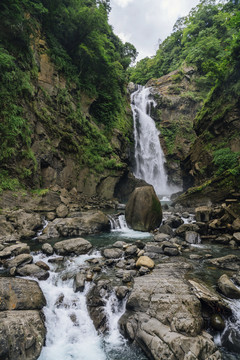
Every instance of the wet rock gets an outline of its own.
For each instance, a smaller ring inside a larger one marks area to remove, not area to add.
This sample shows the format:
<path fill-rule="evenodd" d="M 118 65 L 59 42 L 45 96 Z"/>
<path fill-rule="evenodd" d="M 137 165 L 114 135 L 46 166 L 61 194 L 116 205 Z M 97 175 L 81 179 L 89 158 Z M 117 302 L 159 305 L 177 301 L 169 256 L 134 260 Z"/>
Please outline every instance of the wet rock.
<path fill-rule="evenodd" d="M 64 240 L 57 243 L 53 246 L 53 247 L 57 254 L 62 255 L 68 255 L 72 254 L 77 255 L 86 254 L 92 247 L 91 243 L 88 241 L 82 238 L 74 238 L 72 239 Z"/>
<path fill-rule="evenodd" d="M 196 221 L 201 222 L 209 222 L 212 211 L 211 207 L 203 206 L 202 206 L 195 209 L 195 215 Z"/>
<path fill-rule="evenodd" d="M 25 264 L 29 264 L 33 261 L 33 257 L 29 254 L 20 254 L 14 258 L 5 262 L 5 266 L 9 268 L 17 267 L 27 265 Z"/>
<path fill-rule="evenodd" d="M 162 244 L 163 243 L 153 242 L 148 242 L 145 247 L 144 250 L 147 253 L 154 253 L 161 254 L 163 253 Z"/>
<path fill-rule="evenodd" d="M 6 247 L 1 251 L 0 252 L 0 259 L 3 259 L 22 254 L 29 254 L 30 252 L 30 247 L 23 243 L 19 243 L 17 244 Z"/>
<path fill-rule="evenodd" d="M 125 251 L 125 256 L 132 256 L 136 255 L 137 251 L 137 249 L 138 249 L 136 245 L 131 245 L 127 247 Z"/>
<path fill-rule="evenodd" d="M 17 274 L 23 276 L 29 276 L 37 278 L 39 280 L 46 280 L 49 276 L 49 272 L 42 269 L 38 266 L 34 264 L 29 264 L 17 269 Z"/>
<path fill-rule="evenodd" d="M 172 228 L 177 228 L 183 224 L 184 222 L 180 216 L 174 216 L 170 218 L 165 221 L 166 222 L 164 223 Z"/>
<path fill-rule="evenodd" d="M 170 226 L 166 224 L 162 225 L 159 227 L 159 233 L 161 233 L 171 236 L 169 237 L 174 236 L 174 232 Z"/>
<path fill-rule="evenodd" d="M 120 249 L 123 249 L 126 245 L 127 247 L 127 243 L 123 241 L 119 241 L 115 242 L 112 246 Z"/>
<path fill-rule="evenodd" d="M 149 268 L 149 269 L 153 269 L 155 265 L 154 261 L 147 256 L 143 256 L 139 257 L 136 263 L 136 267 L 139 268 L 143 266 Z"/>
<path fill-rule="evenodd" d="M 150 269 L 144 266 L 141 266 L 139 270 L 139 275 L 142 276 L 143 276 L 149 273 L 150 271 Z"/>
<path fill-rule="evenodd" d="M 239 246 L 240 242 L 240 232 L 237 232 L 233 234 L 233 239 Z"/>
<path fill-rule="evenodd" d="M 162 219 L 162 213 L 161 204 L 152 186 L 143 186 L 135 189 L 131 195 L 127 203 L 125 212 L 126 220 L 129 226 L 135 230 L 144 231 L 148 231 L 153 230 L 158 227 L 161 223 Z"/>
<path fill-rule="evenodd" d="M 174 247 L 164 247 L 164 250 L 163 251 L 165 255 L 170 256 L 175 256 L 179 255 L 179 251 L 178 248 Z"/>
<path fill-rule="evenodd" d="M 169 264 L 162 264 L 159 269 L 155 269 L 152 273 L 143 277 L 139 277 L 135 278 L 133 289 L 127 302 L 127 310 L 120 320 L 120 325 L 121 331 L 131 339 L 141 346 L 148 356 L 156 360 L 167 360 L 171 359 L 186 360 L 191 353 L 191 359 L 207 360 L 211 358 L 220 360 L 221 356 L 216 347 L 210 335 L 202 331 L 202 323 L 201 306 L 199 300 L 190 291 L 190 289 L 183 276 L 181 263 L 178 264 L 173 263 Z"/>
<path fill-rule="evenodd" d="M 192 231 L 197 232 L 199 231 L 199 227 L 195 224 L 183 224 L 178 228 L 177 228 L 175 232 L 176 234 L 177 235 L 181 237 L 185 238 L 185 233 L 188 231 Z"/>
<path fill-rule="evenodd" d="M 105 333 L 108 328 L 107 319 L 107 315 L 105 311 L 106 300 L 112 290 L 112 288 L 111 284 L 109 280 L 101 280 L 91 288 L 87 295 L 87 309 L 88 307 L 89 314 L 93 322 L 95 327 L 100 333 Z"/>
<path fill-rule="evenodd" d="M 194 244 L 199 244 L 201 243 L 201 239 L 199 234 L 197 232 L 193 231 L 186 231 L 185 234 L 185 240 L 187 243 Z"/>
<path fill-rule="evenodd" d="M 240 218 L 238 218 L 234 220 L 232 224 L 232 229 L 235 231 L 240 231 Z"/>
<path fill-rule="evenodd" d="M 187 282 L 189 282 L 192 288 L 191 288 L 193 292 L 200 301 L 211 309 L 213 309 L 217 312 L 219 309 L 223 312 L 228 314 L 232 314 L 229 306 L 227 302 L 212 288 L 203 283 L 198 280 L 190 280 Z"/>
<path fill-rule="evenodd" d="M 64 261 L 64 257 L 60 256 L 58 257 L 51 258 L 47 261 L 50 263 L 57 263 L 55 264 L 62 263 Z"/>
<path fill-rule="evenodd" d="M 43 244 L 42 248 L 42 252 L 47 255 L 50 256 L 54 253 L 54 249 L 53 248 L 50 244 L 46 243 L 44 244 Z"/>
<path fill-rule="evenodd" d="M 160 234 L 156 234 L 154 237 L 154 241 L 159 242 L 160 242 L 170 239 L 170 235 L 162 233 L 158 233 Z"/>
<path fill-rule="evenodd" d="M 85 279 L 85 274 L 83 273 L 78 273 L 77 275 L 76 273 L 73 284 L 73 288 L 74 292 L 82 292 L 84 291 L 85 283 L 86 277 Z"/>
<path fill-rule="evenodd" d="M 36 262 L 35 265 L 36 265 L 42 269 L 46 271 L 49 271 L 50 269 L 50 267 L 44 262 L 40 260 Z"/>
<path fill-rule="evenodd" d="M 135 245 L 139 248 L 137 249 L 144 249 L 145 245 L 146 245 L 143 241 L 139 240 L 135 241 Z"/>
<path fill-rule="evenodd" d="M 57 207 L 56 211 L 57 217 L 61 218 L 65 218 L 68 214 L 68 209 L 66 205 L 62 204 L 61 204 Z"/>
<path fill-rule="evenodd" d="M 232 238 L 232 236 L 228 234 L 223 234 L 217 237 L 217 238 L 213 240 L 213 242 L 221 244 L 229 244 Z"/>
<path fill-rule="evenodd" d="M 218 331 L 223 331 L 225 327 L 225 322 L 221 315 L 217 314 L 215 314 L 211 316 L 210 323 L 213 328 L 214 329 Z"/>
<path fill-rule="evenodd" d="M 226 255 L 226 256 L 218 258 L 216 258 L 208 260 L 208 263 L 212 265 L 216 266 L 223 269 L 236 271 L 239 270 L 240 266 L 240 259 L 238 256 L 234 255 Z"/>
<path fill-rule="evenodd" d="M 64 236 L 62 237 L 79 236 L 97 233 L 102 231 L 106 231 L 110 230 L 110 221 L 108 217 L 104 213 L 100 211 L 88 211 L 79 213 L 77 217 L 67 218 L 61 219 L 63 218 L 57 218 L 52 222 L 47 225 L 43 232 L 44 237 L 39 237 L 39 242 L 42 239 L 47 240 L 45 239 Z"/>
<path fill-rule="evenodd" d="M 114 288 L 115 292 L 115 293 L 118 299 L 120 300 L 124 299 L 129 292 L 129 288 L 126 286 L 119 286 Z"/>
<path fill-rule="evenodd" d="M 219 278 L 218 282 L 218 286 L 222 293 L 226 296 L 233 299 L 240 299 L 240 289 L 237 288 L 225 273 Z"/>
<path fill-rule="evenodd" d="M 53 221 L 56 217 L 56 213 L 54 212 L 47 212 L 46 215 L 46 219 L 49 221 Z"/>
<path fill-rule="evenodd" d="M 112 259 L 117 259 L 122 257 L 124 253 L 123 250 L 116 248 L 107 248 L 109 249 L 104 249 L 103 251 L 103 255 L 105 258 Z"/>
<path fill-rule="evenodd" d="M 39 311 L 30 310 L 26 311 L 22 310 L 23 311 L 6 311 L 0 312 L 0 359 L 17 360 L 34 360 L 39 358 L 42 347 L 45 341 L 46 331 L 43 319 Z"/>
<path fill-rule="evenodd" d="M 46 305 L 46 301 L 44 296 L 37 282 L 36 281 L 17 278 L 8 278 L 0 277 L 0 299 L 1 297 L 0 306 L 0 311 L 9 310 L 33 310 L 42 309 Z"/>
<path fill-rule="evenodd" d="M 133 275 L 131 271 L 124 271 L 122 279 L 122 282 L 127 283 L 132 281 L 133 279 Z M 135 275 L 135 272 L 134 273 Z"/>
<path fill-rule="evenodd" d="M 183 212 L 182 215 L 182 217 L 186 219 L 190 217 L 190 214 L 187 212 Z"/>
<path fill-rule="evenodd" d="M 119 261 L 116 263 L 116 268 L 125 268 L 126 264 L 126 261 L 123 259 Z"/>
<path fill-rule="evenodd" d="M 191 254 L 189 257 L 189 259 L 194 260 L 201 260 L 202 258 L 202 256 L 200 255 L 195 254 Z"/>

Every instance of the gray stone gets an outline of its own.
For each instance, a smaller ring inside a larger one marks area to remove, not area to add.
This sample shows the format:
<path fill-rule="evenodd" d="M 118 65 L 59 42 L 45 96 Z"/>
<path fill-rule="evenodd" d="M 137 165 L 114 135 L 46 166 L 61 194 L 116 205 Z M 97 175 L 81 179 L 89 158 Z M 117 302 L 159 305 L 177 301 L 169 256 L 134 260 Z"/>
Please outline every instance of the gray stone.
<path fill-rule="evenodd" d="M 177 248 L 169 247 L 164 247 L 164 254 L 168 256 L 175 256 L 179 255 L 179 250 Z"/>
<path fill-rule="evenodd" d="M 183 224 L 178 228 L 177 228 L 175 232 L 177 233 L 175 234 L 181 237 L 185 238 L 185 233 L 188 231 L 193 231 L 197 232 L 199 231 L 199 227 L 195 224 Z"/>
<path fill-rule="evenodd" d="M 19 255 L 18 255 L 14 258 L 6 261 L 5 264 L 6 267 L 11 268 L 16 267 L 23 266 L 32 262 L 33 261 L 33 257 L 29 254 L 21 254 Z"/>
<path fill-rule="evenodd" d="M 240 231 L 240 218 L 238 218 L 234 220 L 232 224 L 232 229 L 235 231 Z"/>
<path fill-rule="evenodd" d="M 35 310 L 30 310 L 26 311 L 22 310 L 23 311 L 4 311 L 0 312 L 0 359 L 17 360 L 34 360 L 38 359 L 45 341 L 46 331 L 43 319 L 40 312 Z"/>
<path fill-rule="evenodd" d="M 199 244 L 201 243 L 201 239 L 199 234 L 197 232 L 193 231 L 186 231 L 185 234 L 185 240 L 187 243 L 194 244 Z"/>
<path fill-rule="evenodd" d="M 237 232 L 233 234 L 233 240 L 236 241 L 236 242 L 239 246 L 240 242 L 240 232 Z"/>
<path fill-rule="evenodd" d="M 114 259 L 121 258 L 122 257 L 124 253 L 123 250 L 116 248 L 107 248 L 109 249 L 104 249 L 103 252 L 103 256 L 106 258 L 110 259 Z"/>
<path fill-rule="evenodd" d="M 170 235 L 162 233 L 161 233 L 154 235 L 154 241 L 159 242 L 160 242 L 170 239 Z"/>
<path fill-rule="evenodd" d="M 74 279 L 73 288 L 74 292 L 82 292 L 84 291 L 86 276 L 84 273 L 80 273 L 76 274 L 76 275 Z"/>
<path fill-rule="evenodd" d="M 106 231 L 110 230 L 110 221 L 108 217 L 104 213 L 100 211 L 88 211 L 79 213 L 77 217 L 69 218 L 57 218 L 52 222 L 47 225 L 42 234 L 45 235 L 44 240 L 51 238 L 64 236 L 62 237 L 80 236 L 88 234 L 92 234 L 97 233 L 102 231 Z M 40 241 L 42 237 L 39 237 Z"/>
<path fill-rule="evenodd" d="M 234 255 L 226 255 L 226 256 L 218 258 L 207 260 L 207 262 L 213 265 L 223 269 L 236 271 L 240 269 L 240 259 L 238 256 Z"/>
<path fill-rule="evenodd" d="M 72 255 L 70 254 L 79 255 L 88 253 L 92 246 L 90 242 L 82 238 L 74 238 L 72 239 L 64 240 L 57 243 L 56 242 L 54 246 L 53 247 L 57 254 L 62 255 Z"/>
<path fill-rule="evenodd" d="M 57 207 L 56 211 L 57 217 L 61 218 L 65 218 L 68 214 L 68 209 L 66 205 L 62 204 L 61 204 Z"/>
<path fill-rule="evenodd" d="M 201 222 L 209 222 L 211 213 L 212 213 L 212 209 L 210 207 L 204 206 L 202 206 L 195 209 L 195 215 L 196 221 Z"/>
<path fill-rule="evenodd" d="M 43 244 L 42 248 L 42 252 L 47 255 L 49 256 L 53 254 L 54 253 L 54 249 L 53 248 L 50 244 L 46 243 L 44 244 Z"/>
<path fill-rule="evenodd" d="M 159 233 L 162 233 L 170 236 L 170 237 L 174 236 L 174 232 L 170 226 L 166 224 L 162 225 L 159 228 Z"/>
<path fill-rule="evenodd" d="M 161 204 L 152 186 L 143 186 L 135 189 L 131 195 L 127 203 L 125 212 L 126 220 L 128 225 L 135 230 L 144 231 L 148 231 L 153 230 L 158 227 L 161 223 L 162 219 L 162 213 Z"/>
<path fill-rule="evenodd" d="M 22 254 L 29 254 L 30 252 L 30 247 L 23 243 L 20 243 L 6 247 L 1 251 L 0 252 L 0 259 L 3 259 L 8 258 L 12 256 L 16 256 Z"/>
<path fill-rule="evenodd" d="M 42 269 L 38 266 L 34 264 L 29 264 L 17 269 L 16 271 L 18 275 L 25 276 L 29 276 L 37 278 L 39 280 L 46 280 L 49 276 L 49 275 L 48 271 Z"/>
<path fill-rule="evenodd" d="M 210 335 L 202 331 L 203 322 L 201 312 L 201 305 L 196 296 L 192 294 L 188 285 L 183 275 L 183 267 L 181 263 L 170 263 L 168 264 L 162 264 L 150 274 L 143 277 L 139 277 L 135 278 L 133 289 L 127 302 L 127 310 L 120 320 L 120 326 L 122 333 L 126 335 L 142 347 L 148 355 L 149 358 L 156 360 L 203 360 L 210 359 L 220 360 L 221 356 L 216 347 Z"/>
<path fill-rule="evenodd" d="M 240 299 L 240 289 L 237 288 L 225 273 L 219 278 L 218 282 L 218 286 L 222 293 L 226 296 L 233 299 Z"/>
<path fill-rule="evenodd" d="M 121 300 L 125 298 L 129 291 L 129 288 L 126 286 L 117 286 L 119 287 L 115 287 L 115 293 L 118 299 Z"/>
<path fill-rule="evenodd" d="M 9 310 L 31 310 L 42 309 L 42 307 L 46 305 L 46 301 L 41 289 L 36 281 L 24 279 L 16 278 L 8 278 L 0 277 L 0 299 L 1 297 L 0 306 L 0 311 Z"/>
<path fill-rule="evenodd" d="M 128 244 L 126 242 L 122 241 L 118 241 L 116 242 L 111 246 L 122 249 Z"/>
<path fill-rule="evenodd" d="M 136 255 L 138 249 L 136 245 L 131 245 L 127 247 L 125 251 L 125 255 L 127 256 L 131 256 Z"/>

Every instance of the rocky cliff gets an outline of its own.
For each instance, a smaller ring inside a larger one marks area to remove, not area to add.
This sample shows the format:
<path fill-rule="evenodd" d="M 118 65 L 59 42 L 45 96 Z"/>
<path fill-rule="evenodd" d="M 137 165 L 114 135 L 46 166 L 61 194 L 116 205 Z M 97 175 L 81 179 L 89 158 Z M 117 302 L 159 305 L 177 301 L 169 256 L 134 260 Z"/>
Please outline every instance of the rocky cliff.
<path fill-rule="evenodd" d="M 131 111 L 126 98 L 122 115 L 122 124 L 107 134 L 103 125 L 95 123 L 91 114 L 91 107 L 96 98 L 91 98 L 75 84 L 68 81 L 56 68 L 49 55 L 49 47 L 39 31 L 39 35 L 32 39 L 33 62 L 29 74 L 30 95 L 20 99 L 21 116 L 25 119 L 29 137 L 27 145 L 22 136 L 17 137 L 14 146 L 16 153 L 9 158 L 2 153 L 1 173 L 6 185 L 9 176 L 14 179 L 16 184 L 28 188 L 64 188 L 68 190 L 76 188 L 78 192 L 90 196 L 97 195 L 102 198 L 113 199 L 115 187 L 122 175 L 126 177 L 128 158 L 129 139 L 132 133 Z M 121 126 L 124 130 L 120 130 Z"/>
<path fill-rule="evenodd" d="M 160 132 L 160 141 L 166 157 L 166 162 L 167 171 L 172 183 L 182 185 L 182 179 L 180 165 L 180 161 L 186 157 L 192 144 L 196 137 L 195 131 L 193 129 L 193 120 L 200 107 L 201 101 L 201 97 L 196 82 L 197 74 L 193 67 L 183 67 L 182 69 L 174 71 L 158 79 L 152 79 L 145 85 L 150 87 L 154 98 L 157 104 L 152 111 L 152 115 Z"/>

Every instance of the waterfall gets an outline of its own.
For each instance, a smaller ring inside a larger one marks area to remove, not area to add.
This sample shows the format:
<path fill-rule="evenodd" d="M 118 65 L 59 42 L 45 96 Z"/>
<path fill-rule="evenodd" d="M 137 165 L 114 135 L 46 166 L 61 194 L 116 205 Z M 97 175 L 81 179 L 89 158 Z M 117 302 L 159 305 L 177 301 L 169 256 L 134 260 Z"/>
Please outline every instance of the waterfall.
<path fill-rule="evenodd" d="M 177 187 L 168 185 L 168 178 L 165 170 L 164 163 L 166 162 L 164 154 L 160 144 L 159 137 L 160 132 L 157 129 L 154 120 L 150 117 L 151 107 L 156 106 L 156 102 L 150 98 L 150 88 L 139 86 L 137 91 L 134 92 L 131 96 L 131 106 L 133 114 L 134 126 L 135 156 L 134 174 L 136 178 L 142 179 L 154 186 L 156 192 L 158 196 L 169 195 L 180 190 Z"/>

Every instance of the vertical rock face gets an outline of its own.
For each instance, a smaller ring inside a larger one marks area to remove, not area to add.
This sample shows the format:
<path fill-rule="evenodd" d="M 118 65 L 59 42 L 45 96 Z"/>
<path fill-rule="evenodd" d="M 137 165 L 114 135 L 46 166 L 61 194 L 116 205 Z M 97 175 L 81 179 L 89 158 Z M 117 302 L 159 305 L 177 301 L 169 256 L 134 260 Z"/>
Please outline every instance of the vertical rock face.
<path fill-rule="evenodd" d="M 11 278 L 6 278 L 2 277 L 0 280 L 0 359 L 15 360 L 36 360 L 39 356 L 45 340 L 46 331 L 43 316 L 40 310 L 46 303 L 44 296 L 37 282 L 25 279 Z"/>
<path fill-rule="evenodd" d="M 126 211 L 125 213 L 127 224 L 135 230 L 142 231 L 148 231 L 153 230 L 161 224 L 162 218 L 162 213 L 161 204 L 152 186 L 146 186 L 144 187 L 136 188 L 131 195 L 128 202 L 126 206 Z"/>
<path fill-rule="evenodd" d="M 123 333 L 139 344 L 151 359 L 158 360 L 204 360 L 209 359 L 220 360 L 221 356 L 214 343 L 210 335 L 202 331 L 203 320 L 201 314 L 201 306 L 199 301 L 195 295 L 190 291 L 190 287 L 184 279 L 182 272 L 186 264 L 176 263 L 157 265 L 159 266 L 151 274 L 144 277 L 135 278 L 134 286 L 127 303 L 127 311 L 120 320 L 120 325 Z"/>

